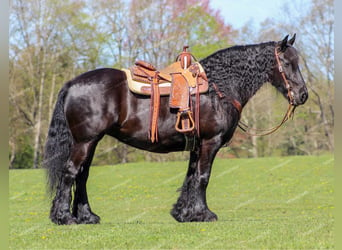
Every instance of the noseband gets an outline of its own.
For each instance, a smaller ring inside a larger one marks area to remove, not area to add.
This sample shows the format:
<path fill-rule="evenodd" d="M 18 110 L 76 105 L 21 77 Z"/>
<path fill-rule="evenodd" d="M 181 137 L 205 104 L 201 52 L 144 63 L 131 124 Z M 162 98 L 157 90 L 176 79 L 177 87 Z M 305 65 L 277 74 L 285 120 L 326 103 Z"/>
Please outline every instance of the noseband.
<path fill-rule="evenodd" d="M 244 123 L 240 121 L 239 122 L 238 124 L 239 128 L 249 135 L 254 136 L 263 136 L 268 135 L 274 132 L 280 128 L 289 118 L 293 117 L 296 106 L 295 104 L 294 106 L 294 96 L 291 85 L 289 83 L 288 79 L 287 79 L 281 63 L 280 60 L 279 55 L 281 52 L 278 53 L 278 47 L 275 47 L 275 56 L 277 63 L 278 69 L 283 79 L 285 86 L 288 91 L 289 105 L 287 111 L 279 125 L 276 126 L 268 129 L 257 129 L 249 128 L 249 126 Z M 252 130 L 256 133 L 248 132 Z"/>

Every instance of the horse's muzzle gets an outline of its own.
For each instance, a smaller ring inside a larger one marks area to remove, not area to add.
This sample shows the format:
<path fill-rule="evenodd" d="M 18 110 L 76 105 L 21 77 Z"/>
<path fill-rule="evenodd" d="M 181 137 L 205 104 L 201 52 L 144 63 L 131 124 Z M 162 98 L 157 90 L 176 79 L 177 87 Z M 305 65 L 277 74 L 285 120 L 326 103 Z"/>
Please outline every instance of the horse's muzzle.
<path fill-rule="evenodd" d="M 308 97 L 308 92 L 306 88 L 301 88 L 299 92 L 295 93 L 297 92 L 291 91 L 292 98 L 293 98 L 292 102 L 293 100 L 293 105 L 298 106 L 298 105 L 302 105 L 307 101 Z"/>
<path fill-rule="evenodd" d="M 302 94 L 301 92 L 300 98 L 301 104 L 304 104 L 308 98 L 308 93 L 307 92 L 303 92 Z"/>

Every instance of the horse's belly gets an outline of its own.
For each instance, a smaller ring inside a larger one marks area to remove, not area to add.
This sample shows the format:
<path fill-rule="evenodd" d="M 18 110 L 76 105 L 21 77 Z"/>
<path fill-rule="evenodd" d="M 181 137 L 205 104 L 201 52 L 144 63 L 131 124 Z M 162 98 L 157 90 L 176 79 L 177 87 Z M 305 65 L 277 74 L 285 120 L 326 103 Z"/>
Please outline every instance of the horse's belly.
<path fill-rule="evenodd" d="M 183 151 L 185 146 L 185 136 L 175 131 L 169 130 L 159 130 L 158 137 L 157 141 L 152 142 L 149 135 L 149 127 L 142 127 L 144 128 L 134 127 L 136 128 L 134 133 L 132 133 L 132 129 L 129 129 L 124 127 L 115 131 L 109 131 L 107 134 L 130 146 L 143 150 L 158 153 L 166 153 L 170 152 Z"/>

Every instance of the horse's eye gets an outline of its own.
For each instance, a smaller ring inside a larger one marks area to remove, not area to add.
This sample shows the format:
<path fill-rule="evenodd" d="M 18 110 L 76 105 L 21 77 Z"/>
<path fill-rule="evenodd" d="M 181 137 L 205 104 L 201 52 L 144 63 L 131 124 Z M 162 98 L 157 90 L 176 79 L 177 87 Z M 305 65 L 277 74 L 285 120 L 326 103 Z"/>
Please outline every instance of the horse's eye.
<path fill-rule="evenodd" d="M 289 67 L 290 65 L 290 63 L 289 62 L 285 62 L 284 65 L 285 67 Z"/>

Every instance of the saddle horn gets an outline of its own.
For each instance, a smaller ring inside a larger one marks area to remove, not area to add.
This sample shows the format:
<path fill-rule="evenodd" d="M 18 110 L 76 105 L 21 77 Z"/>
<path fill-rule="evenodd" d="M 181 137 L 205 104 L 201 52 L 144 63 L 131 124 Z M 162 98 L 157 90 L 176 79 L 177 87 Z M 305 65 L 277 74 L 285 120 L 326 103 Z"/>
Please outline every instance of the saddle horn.
<path fill-rule="evenodd" d="M 186 50 L 190 47 L 186 45 L 184 47 L 183 45 L 183 50 L 177 57 L 175 61 L 180 61 L 181 66 L 184 70 L 188 68 L 191 64 L 191 58 L 194 56 L 189 52 Z"/>

